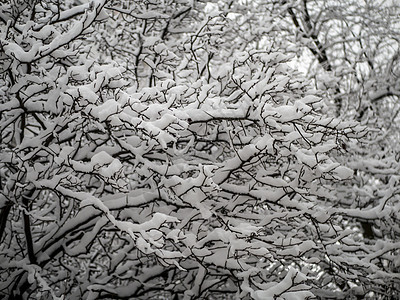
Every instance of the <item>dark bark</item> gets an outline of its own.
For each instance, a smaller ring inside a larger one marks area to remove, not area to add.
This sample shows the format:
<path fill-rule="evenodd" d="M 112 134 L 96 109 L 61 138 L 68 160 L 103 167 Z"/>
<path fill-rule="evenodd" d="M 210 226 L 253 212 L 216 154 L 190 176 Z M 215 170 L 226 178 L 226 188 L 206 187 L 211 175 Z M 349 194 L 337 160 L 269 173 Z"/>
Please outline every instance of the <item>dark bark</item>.
<path fill-rule="evenodd" d="M 311 18 L 308 12 L 307 5 L 307 0 L 303 0 L 303 4 L 304 14 L 303 18 L 301 18 L 302 22 L 300 23 L 298 18 L 292 8 L 293 7 L 289 7 L 288 10 L 293 23 L 302 36 L 311 39 L 315 47 L 307 46 L 307 47 L 311 52 L 325 71 L 330 72 L 333 70 L 332 65 L 330 64 L 326 50 L 322 43 L 320 42 L 316 33 L 315 33 Z M 335 99 L 334 99 L 336 106 L 336 115 L 340 115 L 341 109 L 342 111 L 343 101 L 339 87 L 335 87 Z"/>
<path fill-rule="evenodd" d="M 11 204 L 7 204 L 1 209 L 0 218 L 0 243 L 1 243 L 3 235 L 3 234 L 5 231 L 5 229 L 9 213 L 10 213 L 12 205 Z"/>

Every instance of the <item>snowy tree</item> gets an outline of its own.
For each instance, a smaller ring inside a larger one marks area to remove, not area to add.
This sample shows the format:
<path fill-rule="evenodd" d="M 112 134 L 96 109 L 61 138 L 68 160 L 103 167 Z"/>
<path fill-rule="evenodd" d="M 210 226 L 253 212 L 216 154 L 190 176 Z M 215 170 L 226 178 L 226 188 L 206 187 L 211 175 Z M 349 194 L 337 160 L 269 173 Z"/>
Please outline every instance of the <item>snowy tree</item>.
<path fill-rule="evenodd" d="M 397 297 L 399 290 L 399 264 L 397 260 L 399 253 L 399 198 L 398 181 L 399 159 L 398 143 L 400 138 L 398 125 L 399 75 L 399 16 L 400 8 L 395 1 L 304 1 L 297 2 L 285 1 L 286 11 L 281 14 L 281 25 L 287 24 L 286 30 L 295 37 L 295 41 L 311 58 L 308 71 L 318 88 L 326 91 L 334 101 L 333 109 L 336 113 L 352 118 L 369 127 L 369 133 L 362 143 L 346 143 L 346 158 L 343 162 L 355 171 L 354 179 L 346 186 L 338 187 L 339 197 L 336 205 L 354 210 L 346 221 L 349 227 L 359 231 L 363 239 L 363 248 L 376 249 L 383 269 L 392 275 L 382 282 L 375 280 L 377 284 L 371 287 L 371 297 Z M 308 55 L 302 55 L 303 60 Z"/>
<path fill-rule="evenodd" d="M 352 221 L 363 218 L 393 222 L 397 200 L 395 176 L 388 183 L 391 187 L 375 207 L 363 212 L 359 206 L 343 205 L 343 194 L 349 202 L 353 171 L 339 162 L 347 163 L 340 153 L 366 135 L 366 128 L 353 121 L 344 121 L 328 115 L 322 92 L 312 88 L 310 81 L 289 66 L 292 50 L 283 47 L 274 24 L 274 12 L 261 23 L 255 2 L 245 6 L 235 3 L 188 1 L 97 1 L 83 3 L 76 1 L 11 1 L 1 5 L 1 133 L 0 296 L 8 298 L 37 299 L 211 299 L 224 298 L 283 299 L 327 297 L 362 297 L 371 290 L 377 293 L 391 285 L 397 277 L 399 241 L 380 239 L 368 244 Z"/>

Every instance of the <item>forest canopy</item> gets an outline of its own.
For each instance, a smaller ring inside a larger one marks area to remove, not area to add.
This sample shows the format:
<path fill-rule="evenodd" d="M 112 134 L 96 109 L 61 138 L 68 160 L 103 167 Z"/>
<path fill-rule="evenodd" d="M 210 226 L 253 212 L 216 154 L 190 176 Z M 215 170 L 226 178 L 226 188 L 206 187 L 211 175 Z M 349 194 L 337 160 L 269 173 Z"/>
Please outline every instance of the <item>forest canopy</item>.
<path fill-rule="evenodd" d="M 395 1 L 277 0 L 222 1 L 174 0 L 4 0 L 0 7 L 0 297 L 10 299 L 397 299 L 400 292 L 400 152 L 399 148 L 400 74 L 400 8 Z"/>

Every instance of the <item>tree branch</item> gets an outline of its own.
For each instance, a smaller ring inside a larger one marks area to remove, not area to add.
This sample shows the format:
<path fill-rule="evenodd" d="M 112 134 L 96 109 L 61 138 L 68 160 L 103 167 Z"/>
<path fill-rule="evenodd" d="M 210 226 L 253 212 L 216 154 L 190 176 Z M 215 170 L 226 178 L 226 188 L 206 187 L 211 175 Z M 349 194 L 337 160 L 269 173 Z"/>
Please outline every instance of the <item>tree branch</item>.
<path fill-rule="evenodd" d="M 31 264 L 36 264 L 37 262 L 33 246 L 33 242 L 31 228 L 29 215 L 27 211 L 23 211 L 24 229 L 25 236 L 27 245 L 28 257 Z M 25 207 L 26 210 L 28 210 L 29 198 L 34 194 L 34 190 L 31 190 L 27 196 L 22 196 L 23 198 L 23 203 Z"/>

